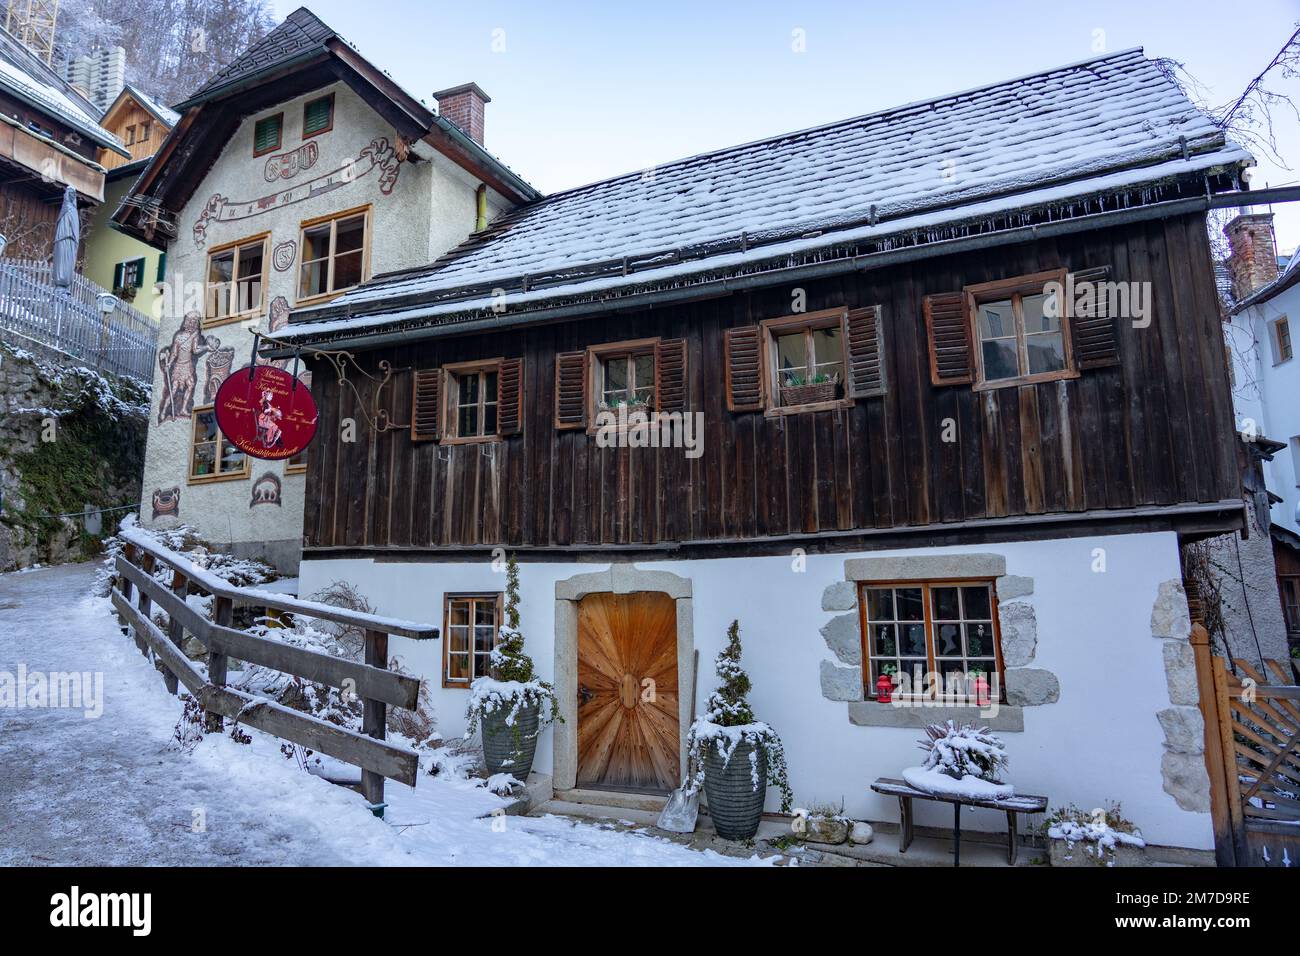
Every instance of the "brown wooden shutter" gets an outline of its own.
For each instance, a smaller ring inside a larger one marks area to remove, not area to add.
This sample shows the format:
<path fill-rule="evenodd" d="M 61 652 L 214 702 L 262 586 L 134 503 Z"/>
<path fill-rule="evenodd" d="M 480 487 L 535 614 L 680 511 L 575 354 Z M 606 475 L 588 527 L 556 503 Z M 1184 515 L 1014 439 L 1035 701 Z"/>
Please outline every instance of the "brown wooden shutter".
<path fill-rule="evenodd" d="M 439 439 L 441 369 L 435 368 L 414 370 L 412 411 L 411 420 L 411 437 L 413 441 L 426 441 Z"/>
<path fill-rule="evenodd" d="M 732 411 L 746 411 L 757 410 L 763 408 L 764 394 L 762 343 L 762 331 L 757 325 L 726 330 L 725 336 L 725 368 L 728 409 Z"/>
<path fill-rule="evenodd" d="M 1081 369 L 1088 369 L 1113 366 L 1120 364 L 1117 323 L 1116 316 L 1098 316 L 1094 298 L 1090 308 L 1089 303 L 1078 303 L 1078 295 L 1076 291 L 1075 302 L 1070 303 L 1070 307 L 1077 310 L 1070 316 L 1070 330 L 1077 367 Z M 1073 272 L 1073 279 L 1076 289 L 1081 282 L 1104 282 L 1110 273 L 1109 265 Z"/>
<path fill-rule="evenodd" d="M 583 428 L 587 423 L 587 409 L 586 392 L 588 373 L 588 362 L 586 350 L 557 354 L 555 380 L 555 428 L 560 429 Z"/>
<path fill-rule="evenodd" d="M 509 436 L 520 434 L 523 428 L 523 360 L 519 358 L 503 360 L 498 370 L 498 435 Z"/>
<path fill-rule="evenodd" d="M 867 397 L 883 395 L 886 389 L 882 324 L 880 306 L 870 307 L 847 311 L 844 322 L 844 340 L 846 344 L 846 363 L 848 375 L 847 394 L 851 397 Z"/>
<path fill-rule="evenodd" d="M 686 372 L 686 342 L 682 339 L 660 340 L 656 347 L 656 410 L 669 412 L 685 410 L 687 385 Z"/>
<path fill-rule="evenodd" d="M 934 386 L 969 384 L 973 381 L 971 333 L 964 292 L 926 295 L 923 299 L 923 308 L 929 343 L 931 381 Z"/>

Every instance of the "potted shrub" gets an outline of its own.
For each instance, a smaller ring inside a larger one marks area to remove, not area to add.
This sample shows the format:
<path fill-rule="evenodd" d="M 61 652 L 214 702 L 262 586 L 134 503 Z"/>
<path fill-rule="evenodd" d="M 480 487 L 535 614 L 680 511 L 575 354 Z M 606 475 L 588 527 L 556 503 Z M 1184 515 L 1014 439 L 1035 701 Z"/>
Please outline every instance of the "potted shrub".
<path fill-rule="evenodd" d="M 769 775 L 782 794 L 781 812 L 789 812 L 792 801 L 783 748 L 777 733 L 767 724 L 756 720 L 747 698 L 752 683 L 740 665 L 741 651 L 738 621 L 733 621 L 728 632 L 728 644 L 715 660 L 715 671 L 721 683 L 708 699 L 704 715 L 694 721 L 688 733 L 689 758 L 694 771 L 685 788 L 687 793 L 695 793 L 702 785 L 717 834 L 731 840 L 751 840 L 756 833 L 763 809 Z"/>
<path fill-rule="evenodd" d="M 820 802 L 812 802 L 805 808 L 796 809 L 792 828 L 797 836 L 806 841 L 834 845 L 843 843 L 850 837 L 850 828 L 853 823 L 844 813 L 843 801 L 838 805 Z"/>
<path fill-rule="evenodd" d="M 987 732 L 987 728 L 965 724 L 960 726 L 950 720 L 943 724 L 931 724 L 926 729 L 926 738 L 920 742 L 927 755 L 923 766 L 903 769 L 902 776 L 909 785 L 926 792 L 984 799 L 1003 799 L 1014 795 L 1014 788 L 1000 780 L 1009 763 L 1003 740 Z"/>
<path fill-rule="evenodd" d="M 1123 817 L 1119 803 L 1085 812 L 1072 804 L 1049 812 L 1044 824 L 1047 830 L 1050 862 L 1052 866 L 1077 867 L 1102 866 L 1143 866 L 1147 864 L 1144 841 L 1138 828 Z"/>
<path fill-rule="evenodd" d="M 819 372 L 809 379 L 797 373 L 787 373 L 781 388 L 783 405 L 789 406 L 811 404 L 831 401 L 836 398 L 838 377 Z"/>
<path fill-rule="evenodd" d="M 558 717 L 558 708 L 552 685 L 534 677 L 534 662 L 524 651 L 524 638 L 519 629 L 519 570 L 512 554 L 507 561 L 506 623 L 500 627 L 498 641 L 489 658 L 490 676 L 477 678 L 472 684 L 467 709 L 467 739 L 481 727 L 485 762 L 489 774 L 507 773 L 523 783 L 530 772 L 541 728 Z"/>

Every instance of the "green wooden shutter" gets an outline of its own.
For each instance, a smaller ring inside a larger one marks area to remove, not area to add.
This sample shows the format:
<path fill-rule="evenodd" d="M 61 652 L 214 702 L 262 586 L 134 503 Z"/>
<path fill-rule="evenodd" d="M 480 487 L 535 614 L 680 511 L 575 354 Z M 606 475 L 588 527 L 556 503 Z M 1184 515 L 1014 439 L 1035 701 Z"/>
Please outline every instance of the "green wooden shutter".
<path fill-rule="evenodd" d="M 114 291 L 121 289 L 122 287 L 123 274 L 125 263 L 119 263 L 115 265 L 114 270 L 112 286 Z"/>
<path fill-rule="evenodd" d="M 333 96 L 329 95 L 309 102 L 304 106 L 303 136 L 307 136 L 329 128 L 332 121 Z"/>
<path fill-rule="evenodd" d="M 165 251 L 160 254 L 158 262 L 156 277 L 155 281 L 160 282 L 165 281 L 167 254 Z"/>
<path fill-rule="evenodd" d="M 282 113 L 258 121 L 255 125 L 254 146 L 255 153 L 261 153 L 278 148 L 280 144 Z"/>

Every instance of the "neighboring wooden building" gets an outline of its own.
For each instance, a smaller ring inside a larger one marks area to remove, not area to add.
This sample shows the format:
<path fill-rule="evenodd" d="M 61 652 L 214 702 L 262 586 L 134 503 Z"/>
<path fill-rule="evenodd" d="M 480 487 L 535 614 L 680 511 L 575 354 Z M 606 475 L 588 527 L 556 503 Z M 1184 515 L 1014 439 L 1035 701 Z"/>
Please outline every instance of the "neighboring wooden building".
<path fill-rule="evenodd" d="M 105 199 L 105 169 L 99 159 L 106 154 L 125 156 L 128 152 L 112 134 L 98 124 L 98 109 L 9 33 L 0 28 L 0 233 L 6 238 L 5 255 L 25 259 L 48 260 L 52 254 L 54 230 L 66 185 L 76 188 L 80 207 L 88 213 Z"/>
<path fill-rule="evenodd" d="M 107 170 L 105 181 L 105 202 L 96 212 L 87 231 L 85 265 L 86 275 L 145 314 L 158 317 L 166 272 L 166 252 L 112 227 L 112 217 L 153 155 L 179 119 L 178 115 L 129 83 L 108 108 L 101 122 L 126 147 L 129 157 L 101 149 L 100 162 Z"/>
<path fill-rule="evenodd" d="M 481 673 L 500 619 L 495 556 L 515 551 L 523 568 L 523 629 L 565 717 L 543 741 L 538 766 L 562 793 L 589 788 L 665 792 L 682 771 L 693 651 L 701 652 L 700 701 L 730 620 L 740 619 L 757 712 L 783 735 L 798 800 L 844 801 L 851 816 L 892 820 L 894 808 L 867 785 L 912 763 L 921 726 L 945 718 L 980 721 L 1007 736 L 1016 786 L 1084 807 L 1118 799 L 1154 843 L 1212 846 L 1208 793 L 1179 559 L 1180 542 L 1242 527 L 1242 489 L 1205 222 L 1207 196 L 1236 189 L 1249 158 L 1190 103 L 1158 64 L 1131 50 L 992 86 L 699 156 L 548 197 L 517 209 L 430 266 L 378 277 L 335 301 L 296 309 L 279 343 L 354 352 L 371 373 L 391 362 L 392 380 L 358 395 L 314 361 L 321 427 L 308 459 L 302 588 L 349 580 L 386 614 L 445 622 L 441 655 L 403 644 L 393 651 L 434 682 L 443 732 L 459 732 L 466 685 Z M 876 701 L 877 679 L 893 670 L 966 682 L 979 672 L 997 677 L 997 713 L 916 696 L 900 707 Z M 370 428 L 360 403 L 377 402 L 397 427 Z M 627 695 L 653 672 L 658 696 Z M 662 415 L 652 433 L 626 413 Z M 358 426 L 355 443 L 338 438 L 345 421 Z"/>
<path fill-rule="evenodd" d="M 175 107 L 181 117 L 113 216 L 118 229 L 167 253 L 167 286 L 140 518 L 146 526 L 192 525 L 215 544 L 294 570 L 300 557 L 305 463 L 251 461 L 226 442 L 217 428 L 211 401 L 225 376 L 251 361 L 254 332 L 277 333 L 294 307 L 329 301 L 378 272 L 424 265 L 471 234 L 476 227 L 537 193 L 485 150 L 481 141 L 426 108 L 307 9 L 298 10 Z M 442 93 L 442 108 L 486 97 L 473 85 Z"/>

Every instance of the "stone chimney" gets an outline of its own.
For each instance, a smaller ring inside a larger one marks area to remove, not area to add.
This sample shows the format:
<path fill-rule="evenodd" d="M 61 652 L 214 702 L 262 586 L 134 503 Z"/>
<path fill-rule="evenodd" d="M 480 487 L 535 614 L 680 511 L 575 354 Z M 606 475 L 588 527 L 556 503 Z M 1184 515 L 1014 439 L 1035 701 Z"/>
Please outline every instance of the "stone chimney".
<path fill-rule="evenodd" d="M 1232 280 L 1233 297 L 1239 301 L 1275 279 L 1278 274 L 1277 256 L 1272 213 L 1259 213 L 1248 209 L 1228 223 L 1224 230 L 1229 242 L 1230 255 L 1226 263 Z"/>
<path fill-rule="evenodd" d="M 457 126 L 479 145 L 484 145 L 484 120 L 485 106 L 491 99 L 477 84 L 472 82 L 434 93 L 433 95 L 438 104 L 438 112 L 444 118 L 449 120 Z"/>

